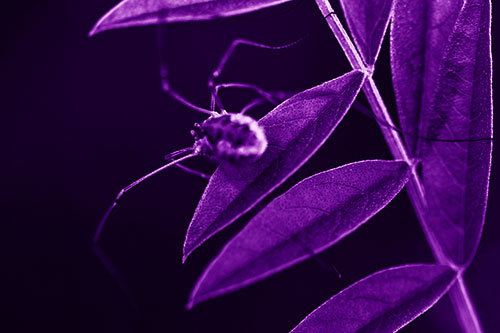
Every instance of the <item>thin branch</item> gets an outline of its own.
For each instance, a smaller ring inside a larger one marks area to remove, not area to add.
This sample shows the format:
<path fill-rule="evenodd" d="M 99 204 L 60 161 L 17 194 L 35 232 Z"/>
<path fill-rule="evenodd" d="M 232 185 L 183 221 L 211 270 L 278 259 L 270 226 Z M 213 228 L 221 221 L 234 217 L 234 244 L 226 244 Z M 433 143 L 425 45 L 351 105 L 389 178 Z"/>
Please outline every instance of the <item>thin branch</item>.
<path fill-rule="evenodd" d="M 415 162 L 411 159 L 399 134 L 394 128 L 394 124 L 376 85 L 371 75 L 373 71 L 373 66 L 367 67 L 330 4 L 327 0 L 315 0 L 317 5 L 347 57 L 353 69 L 358 69 L 368 74 L 368 78 L 362 89 L 376 117 L 384 120 L 389 126 L 379 125 L 388 146 L 394 158 L 403 160 L 412 166 L 412 176 L 406 187 L 408 193 L 433 254 L 437 262 L 448 265 L 457 271 L 458 275 L 457 282 L 450 290 L 450 296 L 462 329 L 466 332 L 483 332 L 480 322 L 471 299 L 469 295 L 463 278 L 461 269 L 442 255 L 439 244 L 430 232 L 425 216 L 427 206 L 423 184 L 417 173 Z"/>

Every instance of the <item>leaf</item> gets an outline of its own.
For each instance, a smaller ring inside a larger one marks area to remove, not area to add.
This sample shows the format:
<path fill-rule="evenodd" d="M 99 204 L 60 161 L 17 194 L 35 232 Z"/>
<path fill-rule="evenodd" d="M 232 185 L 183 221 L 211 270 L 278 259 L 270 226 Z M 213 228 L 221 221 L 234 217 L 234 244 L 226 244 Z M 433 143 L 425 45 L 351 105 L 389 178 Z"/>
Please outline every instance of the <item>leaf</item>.
<path fill-rule="evenodd" d="M 123 0 L 114 7 L 98 20 L 88 35 L 91 36 L 107 30 L 139 26 L 168 23 L 210 20 L 244 14 L 285 3 L 292 0 L 185 0 Z"/>
<path fill-rule="evenodd" d="M 400 123 L 410 153 L 415 157 L 417 150 L 417 137 L 422 136 L 419 132 L 419 125 L 421 113 L 428 109 L 435 89 L 436 82 L 444 51 L 448 43 L 448 39 L 455 23 L 460 9 L 464 0 L 437 1 L 433 0 L 395 0 L 393 20 L 391 26 L 391 41 L 390 45 L 392 76 Z"/>
<path fill-rule="evenodd" d="M 350 31 L 357 47 L 360 51 L 364 60 L 367 65 L 374 65 L 377 59 L 381 46 L 389 21 L 392 11 L 393 0 L 341 0 L 340 2 Z"/>
<path fill-rule="evenodd" d="M 264 197 L 283 182 L 310 158 L 331 134 L 348 110 L 364 82 L 364 75 L 358 71 L 352 71 L 347 74 L 295 95 L 279 105 L 258 122 L 264 128 L 269 144 L 265 154 L 256 162 L 245 165 L 236 165 L 229 163 L 222 163 L 212 176 L 201 198 L 187 231 L 183 252 L 183 261 L 195 249 L 217 232 L 224 228 L 253 207 Z"/>
<path fill-rule="evenodd" d="M 444 53 L 443 60 L 436 86 L 436 97 L 432 106 L 422 119 L 422 133 L 427 137 L 444 137 L 460 139 L 469 138 L 471 139 L 456 142 L 422 141 L 421 155 L 423 180 L 428 207 L 425 217 L 429 225 L 431 236 L 436 239 L 442 253 L 453 263 L 460 266 L 468 266 L 477 248 L 484 223 L 491 165 L 492 144 L 491 39 L 491 3 L 486 0 L 468 0 L 461 11 Z"/>
<path fill-rule="evenodd" d="M 407 163 L 400 161 L 388 161 L 372 160 L 353 163 L 317 174 L 300 182 L 284 194 L 274 200 L 250 221 L 247 226 L 228 243 L 205 270 L 192 292 L 188 307 L 200 302 L 229 292 L 263 279 L 273 274 L 304 260 L 336 243 L 355 230 L 389 203 L 408 181 L 410 174 L 410 168 Z"/>
<path fill-rule="evenodd" d="M 332 297 L 311 313 L 295 328 L 291 332 L 295 333 L 304 332 L 310 333 L 315 332 L 394 332 L 399 330 L 435 304 L 448 290 L 456 278 L 455 272 L 447 266 L 431 264 L 413 264 L 389 268 L 375 273 L 359 281 Z"/>

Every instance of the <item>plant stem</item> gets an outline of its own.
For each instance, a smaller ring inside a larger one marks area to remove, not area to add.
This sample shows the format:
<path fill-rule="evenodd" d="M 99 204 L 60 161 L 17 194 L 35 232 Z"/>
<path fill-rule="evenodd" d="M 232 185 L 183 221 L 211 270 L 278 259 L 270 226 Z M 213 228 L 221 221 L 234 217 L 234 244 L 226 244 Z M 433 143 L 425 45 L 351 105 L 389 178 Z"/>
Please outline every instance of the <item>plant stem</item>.
<path fill-rule="evenodd" d="M 328 0 L 315 0 L 317 5 L 344 52 L 352 68 L 365 72 L 369 76 L 362 89 L 377 119 L 381 119 L 385 124 L 379 123 L 381 131 L 394 158 L 406 161 L 412 168 L 412 175 L 406 187 L 415 211 L 435 259 L 438 263 L 450 266 L 457 272 L 457 281 L 449 291 L 453 306 L 459 322 L 464 332 L 483 332 L 480 322 L 464 281 L 461 268 L 452 263 L 443 255 L 438 243 L 430 231 L 425 217 L 425 213 L 427 205 L 422 182 L 416 170 L 416 162 L 411 159 L 399 134 L 396 130 L 391 117 L 372 77 L 373 65 L 366 66 L 339 19 L 335 13 Z"/>
<path fill-rule="evenodd" d="M 350 39 L 333 9 L 327 0 L 315 0 L 318 6 L 353 68 L 367 73 L 368 77 L 363 87 L 365 95 L 377 119 L 381 119 L 385 124 L 380 126 L 383 135 L 394 158 L 406 161 L 409 165 L 414 166 L 415 162 L 410 158 L 399 134 L 396 130 L 393 122 L 377 87 L 371 75 L 371 71 L 366 66 L 360 57 L 359 53 Z M 407 190 L 411 198 L 419 219 L 424 226 L 425 233 L 431 246 L 432 251 L 438 262 L 446 262 L 445 258 L 439 252 L 436 240 L 431 237 L 431 233 L 426 230 L 427 229 L 424 217 L 426 202 L 422 183 L 416 171 L 415 167 L 412 167 L 412 176 L 407 186 Z"/>
<path fill-rule="evenodd" d="M 464 332 L 484 332 L 473 302 L 471 298 L 462 273 L 459 273 L 456 283 L 451 287 L 448 293 L 450 297 L 459 321 L 461 327 Z"/>

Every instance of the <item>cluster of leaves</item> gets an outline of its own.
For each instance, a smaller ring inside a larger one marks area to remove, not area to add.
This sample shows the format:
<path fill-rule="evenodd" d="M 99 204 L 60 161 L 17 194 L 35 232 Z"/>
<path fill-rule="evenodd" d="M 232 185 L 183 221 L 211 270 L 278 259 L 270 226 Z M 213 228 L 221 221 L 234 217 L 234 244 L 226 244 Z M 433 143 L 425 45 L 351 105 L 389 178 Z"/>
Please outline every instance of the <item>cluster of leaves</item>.
<path fill-rule="evenodd" d="M 293 332 L 313 332 L 396 331 L 425 311 L 447 292 L 471 261 L 477 248 L 484 221 L 491 163 L 492 138 L 490 0 L 417 1 L 407 0 L 340 1 L 356 47 L 367 69 L 375 65 L 382 41 L 391 22 L 391 64 L 396 100 L 407 153 L 419 161 L 426 204 L 418 214 L 425 219 L 425 233 L 435 246 L 434 251 L 439 264 L 410 264 L 379 271 L 358 282 L 331 298 L 304 319 Z M 188 307 L 254 283 L 323 251 L 354 231 L 389 203 L 417 174 L 409 161 L 365 160 L 322 172 L 301 181 L 262 210 L 226 245 L 207 267 L 197 282 L 190 296 Z M 282 183 L 310 158 L 333 132 L 371 75 L 369 71 L 354 70 L 344 75 L 292 96 L 258 121 L 269 139 L 269 148 L 257 162 L 242 166 L 223 162 L 212 176 L 198 205 L 188 229 L 183 251 L 183 261 L 210 237 L 236 220 Z M 289 0 L 217 0 L 213 1 L 139 0 L 124 0 L 106 14 L 94 27 L 91 35 L 106 30 L 133 26 L 214 19 L 250 12 L 284 3 Z"/>

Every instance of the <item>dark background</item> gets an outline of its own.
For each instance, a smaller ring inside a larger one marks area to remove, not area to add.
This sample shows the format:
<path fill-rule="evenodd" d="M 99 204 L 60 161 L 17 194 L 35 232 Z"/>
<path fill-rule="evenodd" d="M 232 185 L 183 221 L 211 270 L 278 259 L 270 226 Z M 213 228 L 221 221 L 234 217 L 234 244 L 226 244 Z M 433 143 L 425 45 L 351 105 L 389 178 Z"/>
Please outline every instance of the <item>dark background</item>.
<path fill-rule="evenodd" d="M 406 195 L 403 191 L 394 201 L 367 224 L 319 257 L 324 262 L 334 265 L 343 274 L 341 278 L 312 259 L 245 289 L 204 303 L 185 313 L 184 307 L 191 288 L 204 267 L 220 248 L 249 218 L 243 218 L 205 244 L 181 266 L 181 251 L 186 229 L 206 182 L 174 168 L 137 187 L 123 201 L 109 221 L 102 238 L 102 247 L 127 280 L 136 302 L 137 311 L 92 252 L 91 239 L 100 218 L 119 189 L 163 163 L 164 154 L 193 144 L 189 132 L 194 122 L 203 121 L 204 115 L 187 109 L 162 92 L 159 84 L 156 27 L 146 27 L 107 32 L 89 39 L 87 33 L 97 19 L 115 4 L 114 0 L 79 1 L 17 2 L 4 9 L 7 37 L 4 41 L 6 52 L 2 52 L 4 67 L 2 126 L 3 145 L 1 206 L 3 212 L 0 247 L 3 256 L 0 330 L 7 332 L 51 331 L 58 332 L 285 332 L 293 328 L 302 318 L 332 295 L 368 274 L 387 267 L 412 262 L 431 262 L 432 257 Z M 230 62 L 220 81 L 245 81 L 257 83 L 267 89 L 303 90 L 349 71 L 348 63 L 312 1 L 304 0 L 257 13 L 218 21 L 171 25 L 166 28 L 167 60 L 173 86 L 195 103 L 208 107 L 209 95 L 206 83 L 209 74 L 228 45 L 237 36 L 275 45 L 285 44 L 308 35 L 304 41 L 289 49 L 274 51 L 242 48 Z M 498 153 L 496 149 L 485 230 L 477 255 L 465 276 L 487 333 L 500 331 L 500 296 L 498 258 L 500 251 Z M 359 159 L 391 158 L 374 120 L 352 109 L 327 143 L 304 167 L 275 193 L 281 193 L 299 180 L 317 172 Z M 446 296 L 433 308 L 405 328 L 404 332 L 455 332 L 459 330 L 449 301 Z M 395 110 L 388 61 L 388 46 L 385 42 L 375 77 L 388 106 Z M 237 112 L 242 100 L 252 95 L 228 89 L 222 96 L 229 110 Z M 207 168 L 206 162 L 196 158 L 190 165 Z"/>

